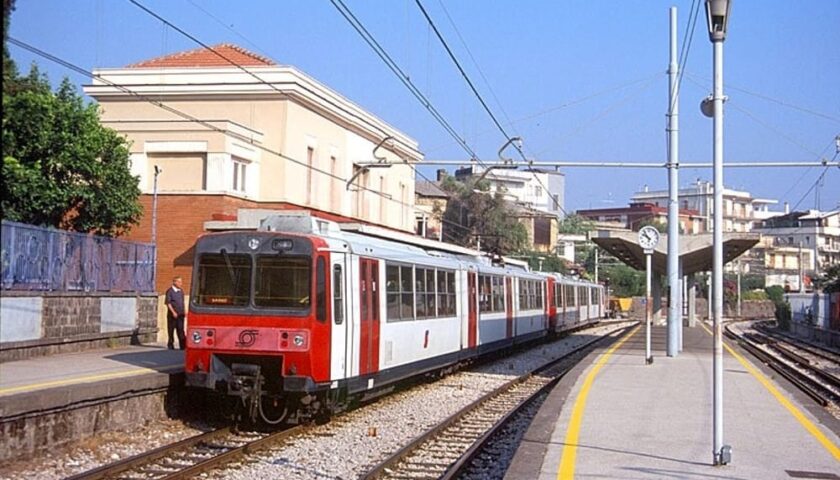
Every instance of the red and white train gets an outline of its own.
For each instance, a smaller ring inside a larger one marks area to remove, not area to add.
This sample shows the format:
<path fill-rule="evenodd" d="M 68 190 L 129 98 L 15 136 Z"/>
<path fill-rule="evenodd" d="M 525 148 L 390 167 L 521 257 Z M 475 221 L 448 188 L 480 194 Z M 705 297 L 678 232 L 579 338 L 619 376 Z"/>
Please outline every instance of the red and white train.
<path fill-rule="evenodd" d="M 476 251 L 370 227 L 347 227 L 297 212 L 266 218 L 259 230 L 205 234 L 196 243 L 186 355 L 186 384 L 212 390 L 240 399 L 250 417 L 274 424 L 288 414 L 301 419 L 343 410 L 352 400 L 377 394 L 402 379 L 454 366 L 512 345 L 598 321 L 605 313 L 604 287 L 554 274 L 530 272 L 523 262 L 496 264 Z"/>

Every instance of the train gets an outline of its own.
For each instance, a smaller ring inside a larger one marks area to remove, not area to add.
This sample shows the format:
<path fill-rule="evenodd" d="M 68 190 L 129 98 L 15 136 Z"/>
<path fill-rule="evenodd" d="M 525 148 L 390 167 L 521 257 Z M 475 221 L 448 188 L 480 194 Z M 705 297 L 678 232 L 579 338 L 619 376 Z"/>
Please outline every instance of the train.
<path fill-rule="evenodd" d="M 607 315 L 604 286 L 556 274 L 530 271 L 525 262 L 499 257 L 491 258 L 478 251 L 368 225 L 335 223 L 300 211 L 267 216 L 256 230 L 218 232 L 201 235 L 195 244 L 185 359 L 186 386 L 211 391 L 235 404 L 241 419 L 272 424 L 327 418 L 356 402 L 386 392 L 405 379 L 451 370 L 489 354 L 544 337 L 595 323 Z"/>

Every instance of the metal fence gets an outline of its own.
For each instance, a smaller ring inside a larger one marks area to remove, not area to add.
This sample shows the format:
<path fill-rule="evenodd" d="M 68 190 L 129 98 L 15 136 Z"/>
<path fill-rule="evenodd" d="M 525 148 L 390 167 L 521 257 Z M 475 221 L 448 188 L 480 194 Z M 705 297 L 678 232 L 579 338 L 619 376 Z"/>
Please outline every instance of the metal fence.
<path fill-rule="evenodd" d="M 2 290 L 44 291 L 89 291 L 144 292 L 154 291 L 155 281 L 155 248 L 153 244 L 141 243 L 64 231 L 2 220 Z"/>

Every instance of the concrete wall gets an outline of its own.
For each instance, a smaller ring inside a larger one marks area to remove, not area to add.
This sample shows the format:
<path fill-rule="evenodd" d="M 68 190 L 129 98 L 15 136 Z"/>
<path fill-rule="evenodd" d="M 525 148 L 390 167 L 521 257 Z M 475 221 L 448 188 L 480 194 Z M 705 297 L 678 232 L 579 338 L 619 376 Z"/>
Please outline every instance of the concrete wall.
<path fill-rule="evenodd" d="M 813 326 L 822 329 L 830 329 L 830 323 L 829 317 L 830 307 L 830 294 L 806 293 L 791 293 L 784 296 L 789 303 L 791 304 L 791 322 Z"/>
<path fill-rule="evenodd" d="M 158 325 L 158 296 L 154 294 L 143 295 L 103 293 L 63 292 L 38 293 L 34 292 L 6 292 L 0 296 L 0 363 L 32 357 L 133 343 L 154 342 Z"/>

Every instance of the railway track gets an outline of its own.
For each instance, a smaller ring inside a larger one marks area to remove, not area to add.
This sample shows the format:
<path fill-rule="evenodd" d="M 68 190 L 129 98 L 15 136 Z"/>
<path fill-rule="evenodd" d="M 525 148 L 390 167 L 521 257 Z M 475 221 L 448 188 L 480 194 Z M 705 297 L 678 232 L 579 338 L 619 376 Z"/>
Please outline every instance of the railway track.
<path fill-rule="evenodd" d="M 835 354 L 804 344 L 786 336 L 779 335 L 761 328 L 744 331 L 740 331 L 726 326 L 727 335 L 734 339 L 748 351 L 789 381 L 823 407 L 840 405 L 840 377 L 837 373 L 840 369 L 840 360 Z"/>
<path fill-rule="evenodd" d="M 333 436 L 332 431 L 323 431 L 323 427 L 340 428 L 346 421 L 338 417 L 318 430 L 312 425 L 299 426 L 273 433 L 240 432 L 228 427 L 205 433 L 73 476 L 70 480 L 116 479 L 133 480 L 166 480 L 190 478 L 216 469 L 215 475 L 225 475 L 221 470 L 247 458 L 252 458 L 254 453 L 284 445 L 295 445 L 289 440 L 322 437 L 326 440 Z M 456 463 L 454 472 L 468 464 L 470 459 L 481 451 L 482 446 L 521 407 L 527 404 L 541 391 L 545 391 L 601 340 L 597 339 L 580 346 L 568 353 L 545 364 L 528 374 L 509 382 L 471 404 L 472 409 L 482 408 L 482 412 L 490 412 L 491 417 L 483 418 L 479 414 L 469 415 L 468 408 L 439 424 L 435 431 L 456 440 L 460 445 L 459 453 L 451 463 Z M 605 335 L 610 336 L 629 328 L 624 324 Z M 415 449 L 416 441 L 399 452 L 407 452 Z M 367 470 L 362 467 L 356 476 Z M 395 445 L 389 452 L 401 448 Z"/>
<path fill-rule="evenodd" d="M 559 358 L 552 360 L 529 373 L 510 381 L 485 395 L 451 416 L 369 470 L 362 478 L 369 479 L 450 479 L 458 476 L 482 450 L 489 441 L 522 409 L 551 388 L 604 338 L 626 333 L 632 326 L 612 332 L 608 335 L 578 348 Z"/>
<path fill-rule="evenodd" d="M 131 479 L 136 480 L 170 480 L 190 478 L 206 471 L 223 466 L 239 458 L 268 447 L 302 432 L 306 427 L 301 426 L 268 434 L 253 432 L 239 432 L 231 427 L 225 427 L 202 434 L 88 471 L 68 478 L 68 480 Z"/>

